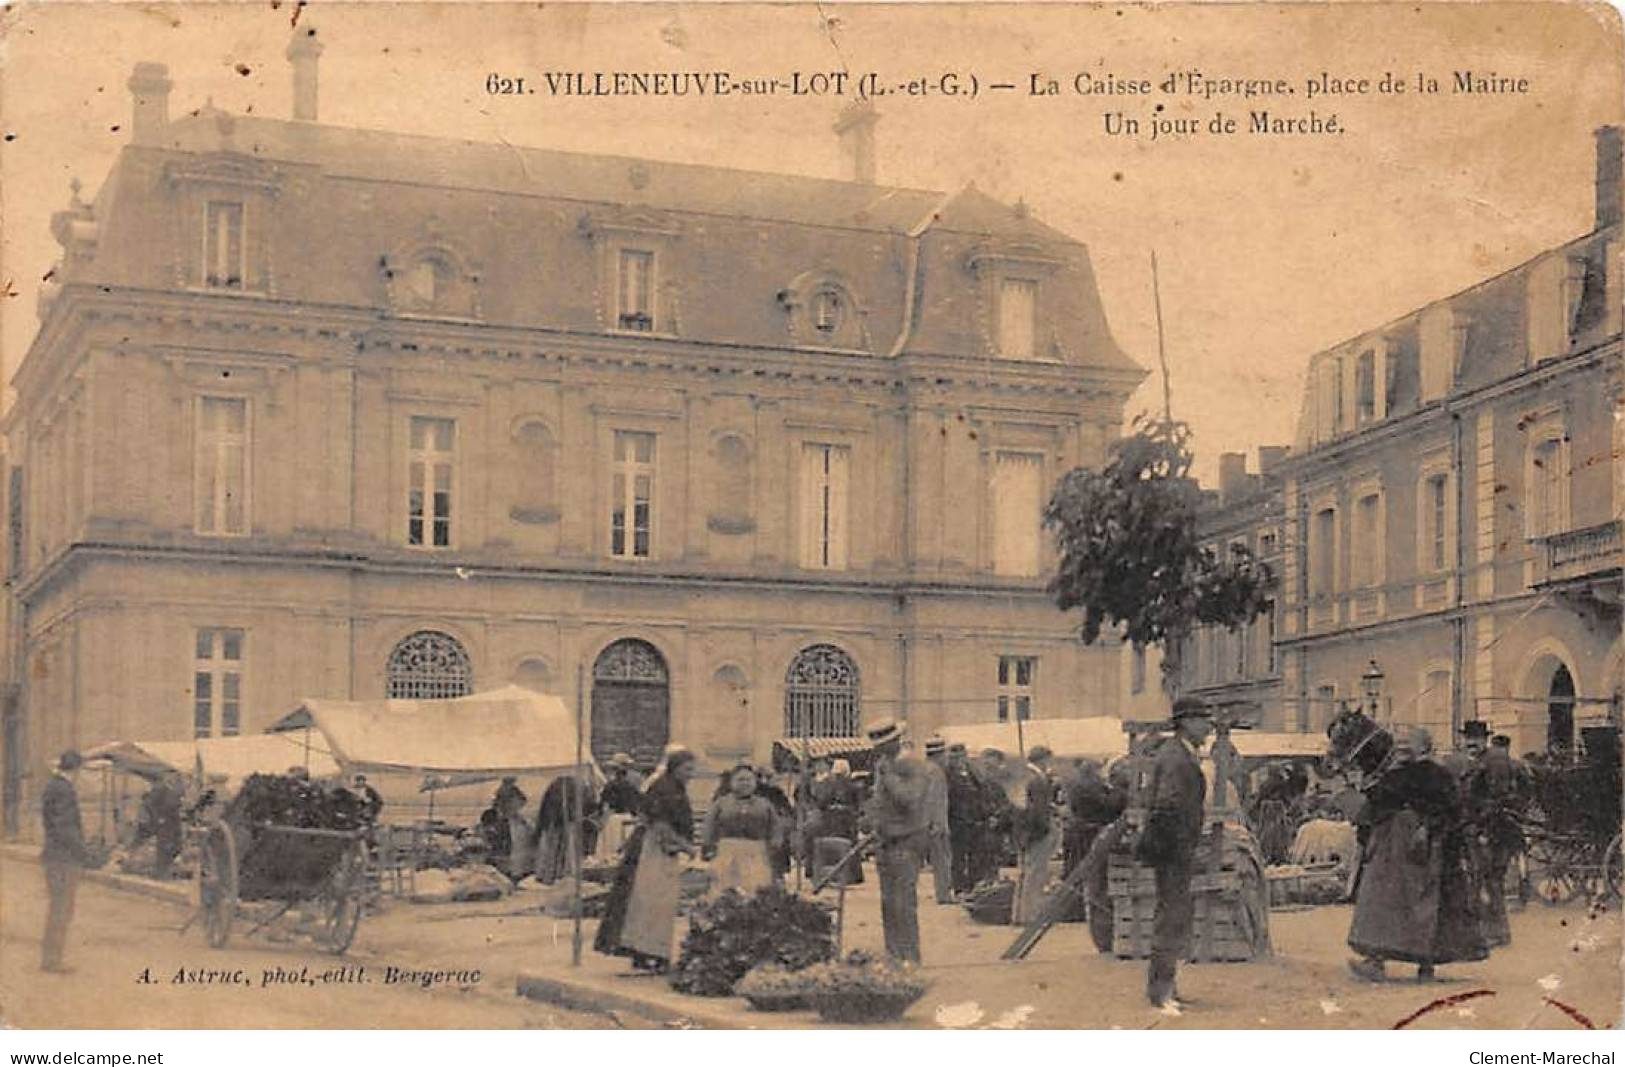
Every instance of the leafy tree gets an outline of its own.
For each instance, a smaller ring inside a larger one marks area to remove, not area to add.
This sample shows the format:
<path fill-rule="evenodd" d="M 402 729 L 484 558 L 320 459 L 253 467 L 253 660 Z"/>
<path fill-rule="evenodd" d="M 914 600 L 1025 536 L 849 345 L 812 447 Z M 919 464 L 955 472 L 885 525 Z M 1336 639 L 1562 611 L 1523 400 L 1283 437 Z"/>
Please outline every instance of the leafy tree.
<path fill-rule="evenodd" d="M 1049 589 L 1061 610 L 1082 609 L 1080 636 L 1088 645 L 1097 641 L 1104 626 L 1120 627 L 1124 638 L 1138 646 L 1161 645 L 1165 672 L 1172 676 L 1184 641 L 1198 623 L 1224 625 L 1234 631 L 1264 612 L 1274 580 L 1269 568 L 1244 547 L 1231 547 L 1223 558 L 1199 544 L 1196 521 L 1203 494 L 1189 474 L 1192 460 L 1186 423 L 1142 416 L 1134 420 L 1133 431 L 1112 444 L 1107 464 L 1099 471 L 1077 468 L 1063 476 L 1044 512 L 1044 524 L 1054 532 L 1061 559 Z"/>

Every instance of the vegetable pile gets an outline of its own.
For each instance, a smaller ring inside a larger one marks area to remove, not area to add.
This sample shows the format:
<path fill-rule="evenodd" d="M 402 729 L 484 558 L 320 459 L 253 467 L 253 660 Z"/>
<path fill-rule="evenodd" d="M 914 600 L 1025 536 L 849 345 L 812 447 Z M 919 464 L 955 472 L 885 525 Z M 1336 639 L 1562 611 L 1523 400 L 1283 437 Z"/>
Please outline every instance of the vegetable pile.
<path fill-rule="evenodd" d="M 776 963 L 788 971 L 797 971 L 835 956 L 832 918 L 828 906 L 795 896 L 774 885 L 760 890 L 750 899 L 733 890 L 696 908 L 690 916 L 689 927 L 671 982 L 678 991 L 698 996 L 726 996 L 732 994 L 741 978 L 759 964 Z"/>

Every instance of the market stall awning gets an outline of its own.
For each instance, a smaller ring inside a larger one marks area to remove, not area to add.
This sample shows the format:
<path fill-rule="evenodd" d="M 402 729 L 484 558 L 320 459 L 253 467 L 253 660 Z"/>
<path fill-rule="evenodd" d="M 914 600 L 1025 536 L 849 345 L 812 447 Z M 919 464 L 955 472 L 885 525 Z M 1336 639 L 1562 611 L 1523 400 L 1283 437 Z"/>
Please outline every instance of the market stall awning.
<path fill-rule="evenodd" d="M 1035 719 L 1021 722 L 1019 736 L 1016 722 L 986 723 L 946 726 L 937 731 L 949 744 L 963 743 L 972 756 L 987 748 L 999 749 L 1011 757 L 1040 745 L 1047 747 L 1059 758 L 1104 758 L 1127 753 L 1127 737 L 1122 728 L 1122 720 L 1115 717 L 1100 716 L 1087 718 Z M 923 738 L 916 737 L 916 743 L 923 744 Z"/>
<path fill-rule="evenodd" d="M 855 753 L 867 752 L 870 746 L 863 738 L 829 737 L 799 738 L 785 737 L 775 740 L 775 747 L 791 759 L 799 760 L 804 754 L 812 760 L 842 757 Z"/>
<path fill-rule="evenodd" d="M 1229 736 L 1239 755 L 1248 758 L 1308 758 L 1323 755 L 1327 750 L 1327 740 L 1325 734 L 1320 732 L 1302 733 L 1296 732 L 1265 732 L 1245 730 L 1234 730 Z"/>
<path fill-rule="evenodd" d="M 389 700 L 353 701 L 312 699 L 268 728 L 273 735 L 308 729 L 320 734 L 321 746 L 348 772 L 382 770 L 433 773 L 461 783 L 498 775 L 554 772 L 574 767 L 577 756 L 576 722 L 561 699 L 516 686 L 445 700 Z"/>
<path fill-rule="evenodd" d="M 105 761 L 117 769 L 152 780 L 171 770 L 191 777 L 200 767 L 205 779 L 223 779 L 234 785 L 254 773 L 281 774 L 293 766 L 306 766 L 311 777 L 318 779 L 338 775 L 339 767 L 321 746 L 312 746 L 308 752 L 301 739 L 292 735 L 269 735 L 262 734 L 198 739 L 187 741 L 138 742 L 118 741 L 98 746 L 83 753 L 87 762 Z"/>

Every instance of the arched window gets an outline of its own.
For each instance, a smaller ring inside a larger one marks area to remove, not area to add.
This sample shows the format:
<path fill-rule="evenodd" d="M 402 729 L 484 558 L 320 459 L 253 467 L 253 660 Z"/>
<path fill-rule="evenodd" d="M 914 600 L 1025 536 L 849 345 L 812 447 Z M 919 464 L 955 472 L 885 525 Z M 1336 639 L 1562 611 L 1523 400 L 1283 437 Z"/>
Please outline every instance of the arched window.
<path fill-rule="evenodd" d="M 802 650 L 791 663 L 786 677 L 785 734 L 790 737 L 856 737 L 860 731 L 859 671 L 849 655 L 836 646 L 821 643 Z"/>
<path fill-rule="evenodd" d="M 472 692 L 473 673 L 468 655 L 461 644 L 454 638 L 441 632 L 424 630 L 414 633 L 400 642 L 390 654 L 387 667 L 387 694 L 390 699 L 445 699 L 466 696 Z"/>
<path fill-rule="evenodd" d="M 594 758 L 604 762 L 617 753 L 629 754 L 640 767 L 654 767 L 670 737 L 670 695 L 668 666 L 658 650 L 645 641 L 630 638 L 613 642 L 598 656 L 593 666 L 591 745 Z"/>
<path fill-rule="evenodd" d="M 532 419 L 523 423 L 514 434 L 520 461 L 516 498 L 510 514 L 518 522 L 543 523 L 555 520 L 559 513 L 556 497 L 555 474 L 557 449 L 554 437 L 546 424 L 539 419 Z"/>

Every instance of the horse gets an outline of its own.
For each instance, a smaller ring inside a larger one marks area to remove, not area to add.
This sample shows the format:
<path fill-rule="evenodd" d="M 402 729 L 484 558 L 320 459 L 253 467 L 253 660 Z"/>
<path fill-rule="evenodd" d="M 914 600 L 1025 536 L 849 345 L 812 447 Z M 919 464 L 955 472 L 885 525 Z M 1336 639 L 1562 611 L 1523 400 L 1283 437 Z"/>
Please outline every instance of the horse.
<path fill-rule="evenodd" d="M 1326 729 L 1329 744 L 1327 754 L 1322 757 L 1319 772 L 1326 777 L 1340 776 L 1350 770 L 1357 770 L 1364 776 L 1372 775 L 1385 765 L 1394 748 L 1394 739 L 1391 733 L 1360 710 L 1344 706 Z"/>

